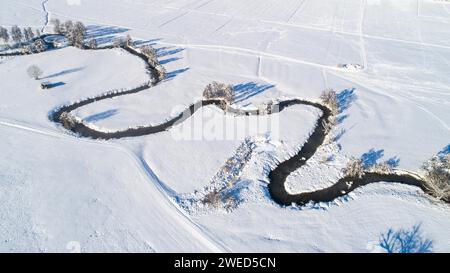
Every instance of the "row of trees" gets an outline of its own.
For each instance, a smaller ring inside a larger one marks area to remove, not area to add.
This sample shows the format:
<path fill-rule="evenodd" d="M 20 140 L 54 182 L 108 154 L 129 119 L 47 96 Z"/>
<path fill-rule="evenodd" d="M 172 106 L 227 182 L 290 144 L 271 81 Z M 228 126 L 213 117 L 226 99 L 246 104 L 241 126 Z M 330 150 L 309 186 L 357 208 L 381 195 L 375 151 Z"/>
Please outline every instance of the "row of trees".
<path fill-rule="evenodd" d="M 34 30 L 30 27 L 25 28 L 21 29 L 16 25 L 14 25 L 9 32 L 7 28 L 0 26 L 0 40 L 2 40 L 4 44 L 9 45 L 10 38 L 17 45 L 22 45 L 20 44 L 30 42 L 36 37 L 40 37 L 41 33 L 39 29 Z"/>
<path fill-rule="evenodd" d="M 83 23 L 78 21 L 74 23 L 70 20 L 63 23 L 58 19 L 53 19 L 52 22 L 54 29 L 53 29 L 56 34 L 64 35 L 66 37 L 68 44 L 80 48 L 84 48 L 84 41 L 86 37 L 87 33 L 87 29 Z"/>

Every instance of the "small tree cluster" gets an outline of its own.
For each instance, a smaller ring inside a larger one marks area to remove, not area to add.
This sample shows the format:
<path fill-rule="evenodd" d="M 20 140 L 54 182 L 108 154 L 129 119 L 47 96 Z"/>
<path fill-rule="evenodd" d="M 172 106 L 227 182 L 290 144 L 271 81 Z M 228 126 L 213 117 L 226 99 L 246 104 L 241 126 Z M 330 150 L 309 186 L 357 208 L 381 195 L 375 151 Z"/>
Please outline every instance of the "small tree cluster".
<path fill-rule="evenodd" d="M 347 177 L 358 178 L 362 178 L 365 172 L 362 160 L 360 159 L 355 158 L 351 158 L 347 165 L 343 170 L 345 176 Z"/>
<path fill-rule="evenodd" d="M 425 172 L 426 187 L 430 190 L 432 195 L 441 200 L 450 201 L 450 154 L 443 156 L 436 155 L 422 166 L 422 167 Z"/>
<path fill-rule="evenodd" d="M 60 34 L 65 36 L 69 45 L 72 45 L 79 48 L 83 48 L 84 46 L 84 40 L 87 34 L 87 30 L 83 23 L 78 21 L 74 24 L 71 20 L 69 20 L 63 23 L 61 23 L 59 19 L 53 19 L 52 21 L 53 25 L 53 29 L 56 34 Z"/>
<path fill-rule="evenodd" d="M 32 78 L 36 80 L 43 74 L 43 72 L 38 66 L 34 65 L 31 65 L 27 70 L 28 75 Z"/>
<path fill-rule="evenodd" d="M 234 90 L 232 86 L 228 84 L 220 83 L 214 81 L 206 86 L 203 92 L 203 97 L 206 99 L 220 99 L 224 100 L 227 104 L 229 104 L 233 103 L 235 94 Z"/>
<path fill-rule="evenodd" d="M 212 207 L 216 209 L 223 208 L 227 210 L 228 211 L 230 211 L 234 209 L 238 206 L 239 202 L 239 200 L 229 191 L 227 191 L 227 187 L 225 187 L 220 190 L 215 189 L 207 193 L 201 201 L 202 203 Z"/>
<path fill-rule="evenodd" d="M 65 30 L 65 35 L 67 39 L 69 45 L 72 45 L 79 48 L 83 48 L 84 46 L 84 40 L 86 36 L 86 32 L 87 32 L 86 28 L 82 22 L 76 22 L 75 25 L 70 20 L 66 22 L 65 22 L 64 26 Z"/>

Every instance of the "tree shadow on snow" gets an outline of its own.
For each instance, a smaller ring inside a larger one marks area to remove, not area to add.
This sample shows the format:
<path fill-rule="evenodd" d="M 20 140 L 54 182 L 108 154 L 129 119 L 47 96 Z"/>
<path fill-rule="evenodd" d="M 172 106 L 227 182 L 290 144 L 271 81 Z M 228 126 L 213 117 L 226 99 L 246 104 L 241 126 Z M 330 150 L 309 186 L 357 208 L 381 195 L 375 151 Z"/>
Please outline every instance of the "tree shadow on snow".
<path fill-rule="evenodd" d="M 415 225 L 409 230 L 401 229 L 396 231 L 391 228 L 385 233 L 381 235 L 379 241 L 379 245 L 382 249 L 388 253 L 431 253 L 433 246 L 433 241 L 429 239 L 423 238 L 421 228 L 421 224 Z"/>
<path fill-rule="evenodd" d="M 191 68 L 182 68 L 184 69 L 180 69 L 172 71 L 167 73 L 166 76 L 165 81 L 170 80 L 174 78 L 180 74 L 185 72 L 189 70 Z"/>
<path fill-rule="evenodd" d="M 347 114 L 343 114 L 343 112 L 347 110 L 356 99 L 355 88 L 350 88 L 352 89 L 346 89 L 337 94 L 338 106 L 338 110 L 339 114 L 337 118 L 337 123 L 340 124 L 349 116 Z"/>
<path fill-rule="evenodd" d="M 77 68 L 69 69 L 63 70 L 63 71 L 48 75 L 48 76 L 41 78 L 43 79 L 47 79 L 60 76 L 67 74 L 68 74 L 80 71 L 84 69 L 84 67 L 79 67 Z"/>
<path fill-rule="evenodd" d="M 376 150 L 372 148 L 367 152 L 362 155 L 360 159 L 361 159 L 362 163 L 365 168 L 369 168 L 377 164 L 380 159 L 384 156 L 384 149 Z M 386 165 L 387 164 L 391 167 L 398 167 L 400 160 L 398 157 L 392 157 L 385 161 Z"/>
<path fill-rule="evenodd" d="M 438 152 L 438 156 L 443 157 L 447 155 L 448 154 L 450 154 L 450 144 L 449 144 L 440 151 Z"/>
<path fill-rule="evenodd" d="M 254 82 L 249 82 L 247 83 L 234 85 L 233 88 L 235 92 L 235 103 L 240 102 L 257 95 L 265 91 L 274 87 L 276 86 L 271 84 L 259 85 Z"/>
<path fill-rule="evenodd" d="M 185 50 L 184 48 L 177 48 L 172 46 L 170 47 L 163 47 L 155 49 L 156 50 L 157 56 L 158 58 L 165 57 L 167 56 L 176 54 Z"/>
<path fill-rule="evenodd" d="M 114 109 L 110 110 L 99 113 L 89 116 L 84 119 L 85 122 L 93 122 L 105 119 L 115 115 L 119 112 L 118 111 L 117 109 Z"/>

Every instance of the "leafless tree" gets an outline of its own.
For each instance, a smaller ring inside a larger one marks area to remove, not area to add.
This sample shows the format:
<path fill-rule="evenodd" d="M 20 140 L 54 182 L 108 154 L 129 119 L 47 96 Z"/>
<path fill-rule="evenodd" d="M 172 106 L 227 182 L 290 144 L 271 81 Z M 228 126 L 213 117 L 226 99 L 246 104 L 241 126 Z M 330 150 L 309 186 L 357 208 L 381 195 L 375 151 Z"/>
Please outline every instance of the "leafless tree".
<path fill-rule="evenodd" d="M 17 25 L 13 25 L 11 29 L 11 36 L 14 42 L 18 44 L 20 44 L 22 42 L 23 36 L 22 32 L 18 26 Z"/>
<path fill-rule="evenodd" d="M 320 97 L 324 105 L 326 105 L 331 111 L 332 115 L 336 116 L 337 114 L 338 116 L 339 110 L 338 101 L 336 92 L 332 89 L 327 89 L 322 92 L 321 97 Z"/>
<path fill-rule="evenodd" d="M 421 167 L 425 171 L 426 187 L 430 190 L 432 195 L 441 200 L 450 201 L 450 154 L 445 155 L 437 155 L 432 158 Z"/>
<path fill-rule="evenodd" d="M 74 45 L 79 48 L 83 48 L 84 44 L 84 40 L 86 36 L 87 30 L 83 23 L 78 21 L 79 22 L 76 22 L 72 30 L 72 34 L 71 35 L 73 38 L 73 45 Z"/>
<path fill-rule="evenodd" d="M 38 29 L 36 29 L 35 34 L 36 37 L 40 37 L 41 35 L 41 31 Z"/>
<path fill-rule="evenodd" d="M 32 27 L 28 27 L 23 29 L 23 33 L 24 35 L 25 41 L 30 41 L 34 38 L 34 34 L 32 29 L 30 28 Z"/>
<path fill-rule="evenodd" d="M 125 39 L 125 45 L 128 47 L 132 47 L 134 42 L 133 41 L 130 35 L 127 35 Z"/>
<path fill-rule="evenodd" d="M 355 158 L 351 158 L 347 165 L 343 170 L 344 171 L 344 175 L 348 177 L 358 178 L 362 178 L 365 172 L 362 160 L 360 159 Z"/>
<path fill-rule="evenodd" d="M 73 31 L 74 26 L 73 22 L 70 20 L 66 21 L 64 24 L 64 29 L 63 27 L 64 32 L 66 35 Z"/>
<path fill-rule="evenodd" d="M 165 79 L 166 77 L 166 70 L 163 65 L 162 65 L 158 63 L 159 64 L 155 66 L 155 68 L 157 75 L 159 81 L 161 81 Z"/>
<path fill-rule="evenodd" d="M 34 65 L 31 65 L 27 70 L 28 75 L 32 78 L 36 80 L 43 74 L 43 72 L 38 66 Z"/>
<path fill-rule="evenodd" d="M 155 49 L 150 45 L 146 45 L 141 48 L 142 55 L 143 53 L 148 59 L 151 64 L 155 63 L 159 63 L 157 57 L 157 53 Z"/>
<path fill-rule="evenodd" d="M 8 43 L 9 39 L 9 34 L 7 29 L 3 27 L 0 26 L 0 39 L 4 41 L 5 44 Z"/>
<path fill-rule="evenodd" d="M 57 34 L 63 34 L 64 30 L 63 32 L 63 25 L 62 27 L 61 23 L 59 19 L 52 19 L 53 29 L 53 31 Z"/>

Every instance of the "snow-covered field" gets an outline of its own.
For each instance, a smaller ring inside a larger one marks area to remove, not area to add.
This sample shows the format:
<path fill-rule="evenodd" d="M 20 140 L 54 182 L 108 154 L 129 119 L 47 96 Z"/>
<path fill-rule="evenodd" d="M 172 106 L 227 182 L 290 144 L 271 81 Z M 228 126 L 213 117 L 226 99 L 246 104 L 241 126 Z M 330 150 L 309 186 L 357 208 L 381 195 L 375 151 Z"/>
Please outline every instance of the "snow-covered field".
<path fill-rule="evenodd" d="M 381 233 L 420 224 L 425 238 L 433 240 L 433 252 L 450 252 L 450 205 L 433 199 L 416 187 L 384 183 L 368 185 L 332 202 L 312 205 L 281 207 L 272 201 L 267 189 L 269 170 L 298 151 L 315 127 L 319 113 L 312 107 L 294 106 L 274 115 L 261 117 L 235 116 L 212 106 L 201 108 L 188 120 L 171 130 L 152 135 L 104 141 L 76 137 L 47 118 L 56 107 L 114 90 L 135 87 L 150 80 L 143 61 L 121 49 L 90 51 L 67 47 L 38 54 L 0 59 L 0 252 L 122 251 L 165 252 L 185 251 L 328 252 L 370 252 L 379 250 L 377 244 Z M 200 100 L 204 86 L 212 81 L 231 83 L 237 91 L 236 107 L 253 107 L 274 99 L 302 98 L 317 102 L 323 90 L 330 87 L 338 91 L 341 108 L 338 126 L 332 131 L 335 141 L 322 146 L 306 165 L 288 176 L 286 188 L 291 194 L 329 187 L 342 176 L 342 170 L 350 157 L 363 158 L 370 162 L 392 160 L 402 169 L 418 172 L 423 162 L 439 152 L 450 153 L 450 4 L 428 0 L 182 0 L 122 1 L 85 0 L 49 1 L 0 0 L 0 25 L 38 28 L 52 33 L 51 19 L 84 21 L 93 36 L 106 43 L 116 37 L 130 35 L 142 44 L 152 43 L 168 73 L 167 79 L 149 90 L 92 103 L 76 109 L 73 114 L 94 128 L 108 132 L 142 125 L 159 124 L 174 117 L 191 104 Z M 230 158 L 240 158 L 236 151 L 246 137 L 252 141 L 251 157 L 237 173 L 233 188 L 239 203 L 232 211 L 208 207 L 197 201 Z M 44 71 L 43 78 L 59 85 L 43 92 L 38 82 L 28 77 L 26 68 L 35 63 Z M 240 136 L 223 140 L 219 127 L 232 123 Z M 277 120 L 275 130 L 245 131 L 257 119 L 261 125 Z M 187 211 L 179 198 L 198 202 Z M 198 138 L 186 139 L 184 132 L 203 132 Z M 344 64 L 359 65 L 362 69 L 342 69 Z"/>

